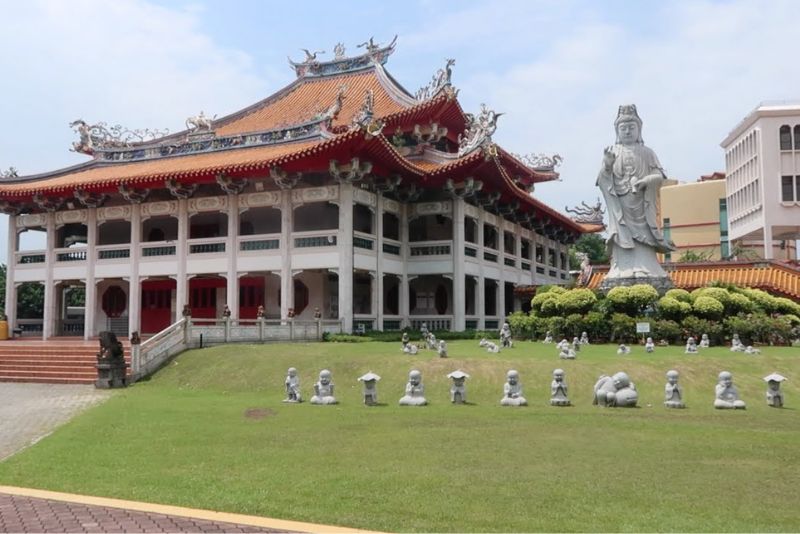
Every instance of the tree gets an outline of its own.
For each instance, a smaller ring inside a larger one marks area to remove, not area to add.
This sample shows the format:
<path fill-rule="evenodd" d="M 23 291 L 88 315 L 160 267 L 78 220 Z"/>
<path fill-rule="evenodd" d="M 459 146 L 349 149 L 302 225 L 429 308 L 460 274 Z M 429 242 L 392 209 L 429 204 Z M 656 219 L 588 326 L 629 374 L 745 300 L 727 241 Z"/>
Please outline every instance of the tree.
<path fill-rule="evenodd" d="M 679 257 L 678 262 L 681 263 L 692 263 L 703 262 L 708 261 L 714 253 L 710 251 L 706 252 L 696 252 L 692 250 L 687 250 Z"/>
<path fill-rule="evenodd" d="M 589 260 L 592 265 L 608 264 L 609 258 L 606 246 L 605 241 L 601 235 L 594 233 L 588 234 L 583 234 L 570 248 L 570 252 L 582 252 L 588 254 Z M 575 257 L 574 253 L 569 256 Z"/>

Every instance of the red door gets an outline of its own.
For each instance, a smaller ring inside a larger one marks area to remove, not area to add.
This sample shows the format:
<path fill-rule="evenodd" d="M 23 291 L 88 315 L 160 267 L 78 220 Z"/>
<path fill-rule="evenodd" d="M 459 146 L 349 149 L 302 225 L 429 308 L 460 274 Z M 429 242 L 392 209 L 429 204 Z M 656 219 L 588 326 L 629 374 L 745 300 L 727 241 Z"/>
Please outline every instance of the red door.
<path fill-rule="evenodd" d="M 255 319 L 257 315 L 257 310 L 259 306 L 265 305 L 264 296 L 264 277 L 245 277 L 240 279 L 239 294 L 239 317 L 242 319 Z"/>
<path fill-rule="evenodd" d="M 206 319 L 212 319 L 217 318 L 217 288 L 226 286 L 226 282 L 224 279 L 210 278 L 197 278 L 190 281 L 190 305 L 193 318 Z"/>
<path fill-rule="evenodd" d="M 172 296 L 172 292 L 175 286 L 175 281 L 171 280 L 161 280 L 157 281 L 146 281 L 142 283 L 141 318 L 141 333 L 152 334 L 157 333 L 166 328 L 171 324 L 172 318 L 172 311 L 171 306 Z"/>

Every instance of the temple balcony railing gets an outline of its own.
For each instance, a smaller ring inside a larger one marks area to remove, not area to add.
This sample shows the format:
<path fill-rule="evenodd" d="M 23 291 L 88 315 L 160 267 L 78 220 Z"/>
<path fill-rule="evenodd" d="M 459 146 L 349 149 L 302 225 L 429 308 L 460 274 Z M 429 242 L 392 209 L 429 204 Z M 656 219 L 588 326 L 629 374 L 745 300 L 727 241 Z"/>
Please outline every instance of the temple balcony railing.
<path fill-rule="evenodd" d="M 382 249 L 383 253 L 392 255 L 400 257 L 402 253 L 402 242 L 385 238 L 383 240 Z"/>
<path fill-rule="evenodd" d="M 43 319 L 39 318 L 32 319 L 16 319 L 16 327 L 21 328 L 21 337 L 41 337 L 43 332 Z"/>
<path fill-rule="evenodd" d="M 361 252 L 369 251 L 374 253 L 376 246 L 376 240 L 374 235 L 369 234 L 361 232 L 353 232 L 353 245 L 355 249 L 360 249 Z"/>
<path fill-rule="evenodd" d="M 466 315 L 465 320 L 465 329 L 470 330 L 477 330 L 480 324 L 480 317 L 473 315 Z"/>
<path fill-rule="evenodd" d="M 477 260 L 478 254 L 478 246 L 470 243 L 464 245 L 464 252 L 467 259 L 473 259 Z"/>
<path fill-rule="evenodd" d="M 488 331 L 495 330 L 499 331 L 501 324 L 502 317 L 496 316 L 487 316 L 484 320 L 484 330 Z"/>
<path fill-rule="evenodd" d="M 450 256 L 452 253 L 453 240 L 443 240 L 441 241 L 424 241 L 414 242 L 409 244 L 409 256 L 411 259 L 424 258 L 428 258 L 432 257 L 436 259 L 446 259 L 442 256 Z"/>
<path fill-rule="evenodd" d="M 121 260 L 125 261 L 130 258 L 130 244 L 119 244 L 115 245 L 105 245 L 96 247 L 96 258 L 98 262 L 117 261 Z"/>
<path fill-rule="evenodd" d="M 382 322 L 382 331 L 398 331 L 402 329 L 402 317 L 398 315 L 388 315 L 384 314 Z"/>
<path fill-rule="evenodd" d="M 18 268 L 42 268 L 46 262 L 46 250 L 32 250 L 30 251 L 15 252 L 15 262 Z"/>
<path fill-rule="evenodd" d="M 353 333 L 366 333 L 375 329 L 376 317 L 371 314 L 354 314 L 353 321 Z"/>
<path fill-rule="evenodd" d="M 174 257 L 177 253 L 177 247 L 175 241 L 162 241 L 158 242 L 149 242 L 140 244 L 140 256 L 143 260 L 154 259 L 161 259 L 164 257 Z"/>
<path fill-rule="evenodd" d="M 54 249 L 54 255 L 56 263 L 75 262 L 85 262 L 87 258 L 87 250 L 84 246 L 83 248 L 58 248 Z"/>
<path fill-rule="evenodd" d="M 317 248 L 322 248 L 337 247 L 337 229 L 314 231 L 302 232 L 292 232 L 292 248 L 300 251 Z"/>
<path fill-rule="evenodd" d="M 209 238 L 191 239 L 187 241 L 189 255 L 195 255 L 199 254 L 208 255 L 224 255 L 226 251 L 227 237 L 218 237 L 216 238 Z"/>
<path fill-rule="evenodd" d="M 237 237 L 237 249 L 240 253 L 251 254 L 281 254 L 281 245 L 280 234 L 260 234 L 256 235 L 241 236 Z"/>
<path fill-rule="evenodd" d="M 517 264 L 516 257 L 505 255 L 503 259 L 504 263 L 504 265 L 508 267 L 512 267 L 516 268 Z"/>
<path fill-rule="evenodd" d="M 409 318 L 412 330 L 419 330 L 423 323 L 425 323 L 429 331 L 449 331 L 452 329 L 453 321 L 453 315 L 416 315 L 412 314 Z"/>

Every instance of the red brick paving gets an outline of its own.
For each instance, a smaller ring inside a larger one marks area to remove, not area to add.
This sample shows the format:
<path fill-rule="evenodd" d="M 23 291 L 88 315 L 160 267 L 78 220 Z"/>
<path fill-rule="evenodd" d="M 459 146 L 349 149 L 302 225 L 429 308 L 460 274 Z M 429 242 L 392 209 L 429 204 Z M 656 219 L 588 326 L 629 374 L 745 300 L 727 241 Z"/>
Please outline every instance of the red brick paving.
<path fill-rule="evenodd" d="M 285 532 L 277 530 L 230 523 L 215 522 L 206 520 L 98 506 L 70 503 L 44 499 L 11 495 L 0 493 L 0 532 L 39 533 L 156 533 L 250 533 Z"/>

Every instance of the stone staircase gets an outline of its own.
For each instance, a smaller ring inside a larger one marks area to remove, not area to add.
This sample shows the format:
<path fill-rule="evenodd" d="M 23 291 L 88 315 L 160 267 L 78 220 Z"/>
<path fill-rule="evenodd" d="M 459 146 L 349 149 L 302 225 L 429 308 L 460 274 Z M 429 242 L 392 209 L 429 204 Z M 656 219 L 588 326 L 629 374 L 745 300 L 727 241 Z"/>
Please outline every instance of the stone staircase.
<path fill-rule="evenodd" d="M 82 342 L 54 340 L 46 342 L 28 342 L 21 339 L 0 343 L 0 382 L 28 382 L 70 384 L 93 384 L 97 378 L 96 363 L 96 355 L 99 349 L 99 342 Z M 126 361 L 130 364 L 130 345 L 123 343 Z"/>

